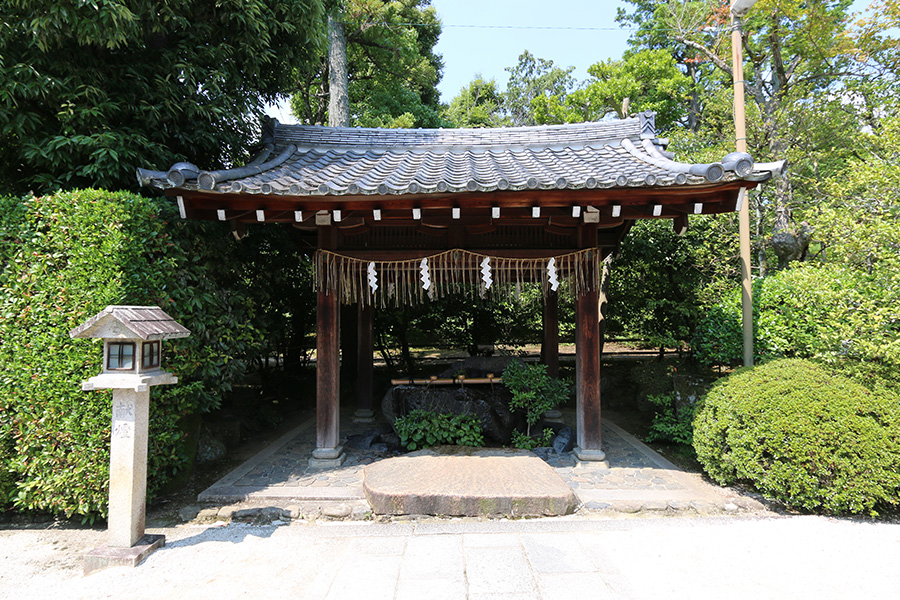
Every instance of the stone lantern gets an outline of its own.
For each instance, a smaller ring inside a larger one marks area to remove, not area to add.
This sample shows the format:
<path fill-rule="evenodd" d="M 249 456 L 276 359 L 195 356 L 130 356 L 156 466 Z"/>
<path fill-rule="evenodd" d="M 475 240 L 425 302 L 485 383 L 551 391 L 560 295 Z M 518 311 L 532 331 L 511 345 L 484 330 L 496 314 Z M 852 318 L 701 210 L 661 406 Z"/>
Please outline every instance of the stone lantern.
<path fill-rule="evenodd" d="M 156 306 L 107 306 L 104 310 L 69 332 L 72 338 L 101 338 L 104 342 L 102 372 L 82 383 L 82 390 L 113 389 L 109 488 L 108 545 L 90 551 L 86 556 L 85 573 L 113 565 L 136 565 L 151 552 L 164 544 L 164 536 L 144 535 L 145 521 L 149 408 L 149 394 L 151 386 L 177 383 L 177 377 L 162 370 L 162 340 L 187 337 L 191 333 Z"/>

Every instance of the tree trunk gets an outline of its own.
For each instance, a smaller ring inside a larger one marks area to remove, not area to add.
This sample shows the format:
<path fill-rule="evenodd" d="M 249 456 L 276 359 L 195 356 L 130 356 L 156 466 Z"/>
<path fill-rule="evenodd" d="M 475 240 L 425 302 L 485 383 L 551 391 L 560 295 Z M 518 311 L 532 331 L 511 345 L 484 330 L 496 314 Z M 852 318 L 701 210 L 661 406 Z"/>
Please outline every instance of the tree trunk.
<path fill-rule="evenodd" d="M 701 119 L 702 107 L 700 103 L 700 93 L 697 84 L 698 73 L 694 63 L 687 63 L 687 74 L 694 84 L 690 93 L 690 102 L 688 110 L 688 129 L 695 132 L 699 130 Z"/>
<path fill-rule="evenodd" d="M 350 121 L 348 82 L 347 42 L 344 27 L 339 15 L 328 16 L 329 48 L 329 98 L 328 125 L 334 127 L 349 127 Z"/>

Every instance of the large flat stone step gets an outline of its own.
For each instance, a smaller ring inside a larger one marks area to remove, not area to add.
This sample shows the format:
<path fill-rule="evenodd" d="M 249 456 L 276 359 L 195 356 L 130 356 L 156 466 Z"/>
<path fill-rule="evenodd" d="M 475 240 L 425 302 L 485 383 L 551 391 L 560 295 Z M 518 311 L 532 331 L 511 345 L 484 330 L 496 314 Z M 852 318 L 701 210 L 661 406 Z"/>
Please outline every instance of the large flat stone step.
<path fill-rule="evenodd" d="M 578 503 L 574 493 L 553 468 L 528 450 L 494 449 L 441 446 L 373 463 L 365 468 L 363 485 L 366 496 L 375 513 L 392 515 L 413 514 L 456 516 L 552 516 L 572 513 Z"/>

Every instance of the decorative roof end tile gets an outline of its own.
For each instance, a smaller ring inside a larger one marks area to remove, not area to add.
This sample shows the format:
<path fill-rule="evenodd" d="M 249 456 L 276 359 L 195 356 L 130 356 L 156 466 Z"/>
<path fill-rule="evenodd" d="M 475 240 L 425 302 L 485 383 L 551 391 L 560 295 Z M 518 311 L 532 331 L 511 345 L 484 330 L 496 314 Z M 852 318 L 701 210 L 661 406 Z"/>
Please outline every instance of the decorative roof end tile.
<path fill-rule="evenodd" d="M 640 139 L 652 139 L 656 138 L 656 132 L 655 121 L 656 113 L 650 110 L 639 113 L 640 125 Z"/>

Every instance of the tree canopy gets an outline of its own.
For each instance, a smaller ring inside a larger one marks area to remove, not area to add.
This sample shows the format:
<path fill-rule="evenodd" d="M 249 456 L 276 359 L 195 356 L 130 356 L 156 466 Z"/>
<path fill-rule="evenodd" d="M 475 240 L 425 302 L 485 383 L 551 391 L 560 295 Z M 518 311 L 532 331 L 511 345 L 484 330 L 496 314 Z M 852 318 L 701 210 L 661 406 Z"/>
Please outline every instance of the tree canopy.
<path fill-rule="evenodd" d="M 349 79 L 350 121 L 352 126 L 375 127 L 439 127 L 445 124 L 440 115 L 439 95 L 436 86 L 441 76 L 442 58 L 433 51 L 441 31 L 440 22 L 429 0 L 346 0 L 340 3 L 339 18 L 346 31 Z M 315 61 L 301 64 L 294 72 L 296 91 L 291 100 L 292 113 L 304 124 L 326 123 L 329 92 L 327 58 L 324 52 Z"/>
<path fill-rule="evenodd" d="M 498 127 L 507 125 L 509 122 L 502 113 L 503 95 L 498 89 L 495 79 L 485 80 L 479 74 L 453 98 L 445 112 L 445 118 L 455 127 Z"/>
<path fill-rule="evenodd" d="M 574 88 L 576 82 L 571 74 L 575 67 L 562 68 L 554 66 L 553 61 L 535 57 L 526 49 L 518 58 L 518 65 L 504 69 L 511 74 L 504 97 L 504 109 L 512 125 L 538 125 L 533 107 L 534 102 L 539 98 L 564 96 Z"/>
<path fill-rule="evenodd" d="M 293 70 L 321 55 L 326 0 L 279 0 L 150 2 L 146 0 L 116 0 L 97 2 L 34 0 L 8 0 L 0 9 L 0 185 L 15 193 L 94 185 L 111 189 L 135 187 L 134 171 L 137 166 L 164 168 L 179 160 L 196 160 L 211 168 L 241 160 L 252 142 L 256 140 L 265 105 L 282 97 L 291 90 Z"/>
<path fill-rule="evenodd" d="M 657 125 L 663 130 L 668 130 L 683 120 L 686 115 L 691 82 L 678 68 L 673 58 L 667 51 L 659 49 L 629 53 L 621 60 L 611 60 L 596 63 L 588 68 L 590 78 L 574 91 L 567 94 L 537 96 L 532 102 L 533 119 L 540 123 L 555 123 L 599 120 L 611 114 L 624 118 L 645 110 L 651 110 L 657 113 Z"/>

